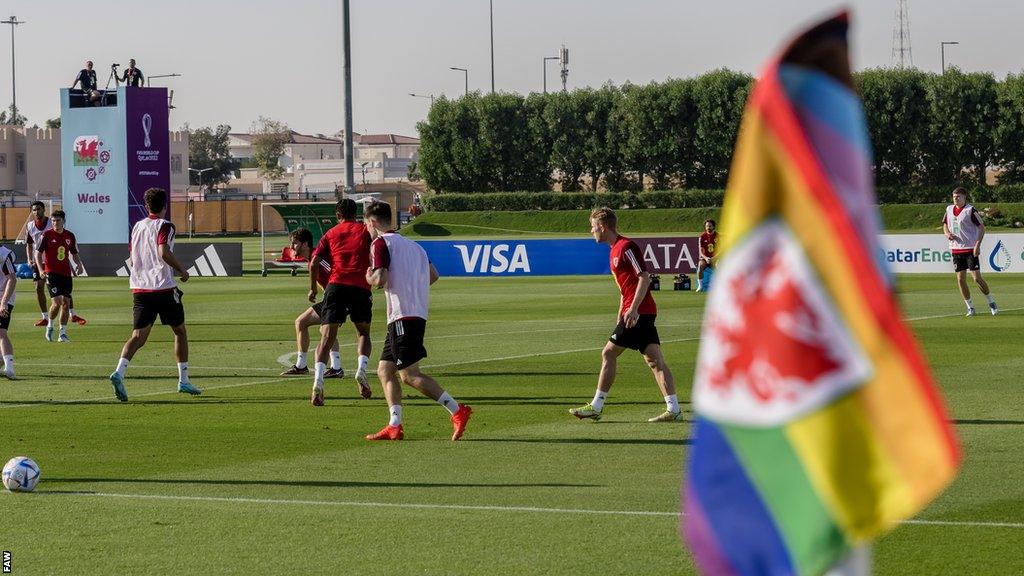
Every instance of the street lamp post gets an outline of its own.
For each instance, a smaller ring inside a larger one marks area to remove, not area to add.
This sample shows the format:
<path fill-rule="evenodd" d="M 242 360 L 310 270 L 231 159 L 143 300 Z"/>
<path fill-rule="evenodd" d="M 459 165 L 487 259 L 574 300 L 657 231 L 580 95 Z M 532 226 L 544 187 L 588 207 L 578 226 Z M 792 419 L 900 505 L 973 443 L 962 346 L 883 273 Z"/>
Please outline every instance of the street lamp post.
<path fill-rule="evenodd" d="M 203 175 L 206 172 L 214 169 L 210 167 L 202 169 L 188 168 L 190 172 L 194 172 L 198 173 L 200 191 L 202 191 Z"/>
<path fill-rule="evenodd" d="M 178 73 L 172 73 L 170 74 L 166 74 L 147 76 L 146 81 L 147 88 L 151 86 L 150 81 L 154 78 L 160 78 L 179 77 L 182 75 Z"/>
<path fill-rule="evenodd" d="M 460 71 L 464 72 L 465 78 L 465 95 L 468 95 L 468 69 L 464 68 L 454 67 L 450 67 L 451 70 L 456 71 Z"/>
<path fill-rule="evenodd" d="M 944 52 L 945 46 L 950 45 L 957 45 L 960 43 L 956 41 L 943 41 L 940 48 L 941 56 L 941 70 L 944 75 L 946 70 Z"/>
<path fill-rule="evenodd" d="M 434 102 L 434 98 L 435 98 L 433 94 L 426 95 L 422 95 L 413 93 L 409 93 L 410 96 L 420 98 L 429 98 L 431 102 L 431 106 L 433 106 Z"/>
<path fill-rule="evenodd" d="M 544 68 L 543 91 L 546 95 L 547 91 L 547 73 L 546 75 L 547 69 L 547 62 L 551 60 L 559 60 L 559 57 L 544 57 L 543 60 Z"/>
<path fill-rule="evenodd" d="M 12 15 L 8 20 L 0 21 L 0 23 L 11 25 L 11 38 L 12 78 L 12 123 L 16 121 L 18 115 L 16 101 L 16 85 L 15 62 L 15 26 L 26 23 L 27 22 L 17 20 L 17 17 Z"/>
<path fill-rule="evenodd" d="M 491 93 L 493 94 L 495 90 L 494 56 L 494 31 L 493 8 L 493 0 L 490 0 L 489 4 L 490 12 L 490 45 L 491 67 Z"/>

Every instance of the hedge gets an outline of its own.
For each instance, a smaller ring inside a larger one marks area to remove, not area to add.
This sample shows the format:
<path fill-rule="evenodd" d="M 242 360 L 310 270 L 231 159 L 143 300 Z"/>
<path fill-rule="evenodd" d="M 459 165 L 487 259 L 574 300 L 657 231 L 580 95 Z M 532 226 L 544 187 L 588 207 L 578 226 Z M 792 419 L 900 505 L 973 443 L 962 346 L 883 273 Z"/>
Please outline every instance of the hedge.
<path fill-rule="evenodd" d="M 483 211 L 564 210 L 589 209 L 598 206 L 609 206 L 617 209 L 721 207 L 724 190 L 663 190 L 639 192 L 601 192 L 597 193 L 569 192 L 444 193 L 426 197 L 424 201 L 427 210 L 439 212 Z M 904 188 L 878 188 L 877 193 L 878 202 L 882 204 L 917 204 L 950 203 L 952 186 L 923 186 Z M 1009 184 L 1000 186 L 968 188 L 968 197 L 970 202 L 1024 202 L 1024 184 Z"/>

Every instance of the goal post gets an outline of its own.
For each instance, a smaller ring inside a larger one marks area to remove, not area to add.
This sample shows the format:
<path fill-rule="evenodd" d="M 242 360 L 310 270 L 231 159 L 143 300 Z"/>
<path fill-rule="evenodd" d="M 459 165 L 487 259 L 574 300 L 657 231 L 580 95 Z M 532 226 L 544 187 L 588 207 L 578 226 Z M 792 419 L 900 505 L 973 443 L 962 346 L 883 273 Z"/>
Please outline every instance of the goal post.
<path fill-rule="evenodd" d="M 305 268 L 306 264 L 302 262 L 287 262 L 280 259 L 282 249 L 271 246 L 269 251 L 267 244 L 266 209 L 272 209 L 283 219 L 286 235 L 300 227 L 307 228 L 312 234 L 314 247 L 318 242 L 323 234 L 338 223 L 335 213 L 336 202 L 328 202 L 264 202 L 260 204 L 261 275 L 266 276 L 271 268 L 289 269 L 294 276 L 300 268 Z M 362 217 L 363 203 L 357 201 L 357 219 Z"/>

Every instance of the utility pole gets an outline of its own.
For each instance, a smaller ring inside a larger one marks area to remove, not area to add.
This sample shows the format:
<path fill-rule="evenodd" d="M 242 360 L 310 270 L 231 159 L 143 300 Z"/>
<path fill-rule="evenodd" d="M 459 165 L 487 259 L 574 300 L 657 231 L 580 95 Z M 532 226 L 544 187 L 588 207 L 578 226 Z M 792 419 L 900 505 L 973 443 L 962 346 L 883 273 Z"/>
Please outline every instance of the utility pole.
<path fill-rule="evenodd" d="M 350 31 L 350 0 L 342 0 L 343 24 L 343 66 L 344 88 L 344 147 L 346 179 L 345 184 L 345 193 L 350 194 L 354 191 L 353 132 L 351 62 Z"/>
<path fill-rule="evenodd" d="M 491 93 L 493 94 L 495 90 L 494 56 L 494 35 L 493 12 L 493 0 L 490 0 L 489 4 L 490 6 L 490 45 L 491 67 Z"/>
<path fill-rule="evenodd" d="M 547 69 L 547 62 L 551 60 L 559 60 L 559 57 L 544 57 L 543 60 L 544 67 L 543 84 L 543 93 L 547 94 L 547 77 L 546 73 Z"/>
<path fill-rule="evenodd" d="M 11 48 L 12 70 L 12 115 L 11 122 L 15 121 L 18 115 L 18 111 L 16 103 L 16 84 L 15 61 L 15 26 L 26 23 L 25 21 L 18 21 L 16 16 L 11 15 L 8 20 L 0 21 L 0 23 L 11 25 Z"/>

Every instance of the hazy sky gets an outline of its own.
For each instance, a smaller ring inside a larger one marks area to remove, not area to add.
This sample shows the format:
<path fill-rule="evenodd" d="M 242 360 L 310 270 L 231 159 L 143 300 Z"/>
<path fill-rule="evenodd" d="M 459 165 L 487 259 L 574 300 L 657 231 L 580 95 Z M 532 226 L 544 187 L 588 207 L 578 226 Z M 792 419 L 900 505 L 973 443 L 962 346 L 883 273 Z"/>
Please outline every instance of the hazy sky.
<path fill-rule="evenodd" d="M 133 56 L 146 75 L 181 73 L 179 78 L 153 80 L 175 90 L 171 127 L 228 124 L 242 132 L 261 114 L 282 121 L 299 132 L 331 134 L 342 127 L 341 0 L 4 0 L 5 12 L 28 22 L 16 29 L 19 109 L 35 124 L 59 114 L 58 89 L 69 85 L 87 58 L 94 60 L 102 87 L 113 61 L 124 65 Z M 855 0 L 845 3 L 829 0 L 709 0 L 494 0 L 495 73 L 497 90 L 525 93 L 542 89 L 542 56 L 554 56 L 563 42 L 570 50 L 569 87 L 598 86 L 607 81 L 641 83 L 673 77 L 685 77 L 722 67 L 754 72 L 800 26 L 843 5 L 852 8 L 855 68 L 889 66 L 896 0 Z M 428 112 L 429 100 L 410 97 L 409 93 L 457 96 L 463 92 L 463 73 L 449 70 L 450 66 L 469 68 L 470 90 L 490 90 L 488 0 L 351 0 L 355 131 L 415 135 L 415 124 Z M 969 71 L 992 71 L 999 77 L 1022 71 L 1024 3 L 1018 0 L 909 0 L 913 61 L 920 69 L 936 71 L 940 68 L 940 41 L 958 41 L 962 44 L 947 48 L 947 62 Z M 0 27 L 0 103 L 10 102 L 10 25 Z M 548 80 L 549 90 L 559 85 L 556 63 L 551 62 Z"/>

